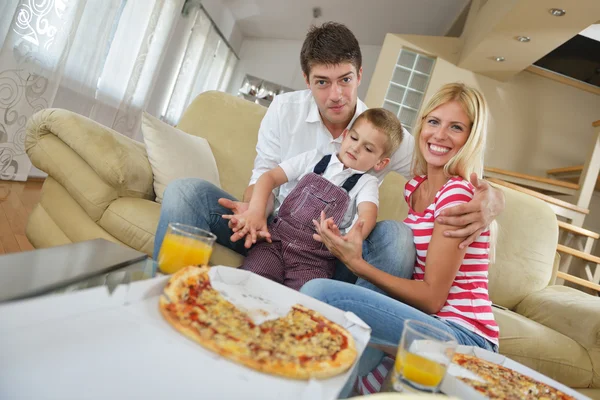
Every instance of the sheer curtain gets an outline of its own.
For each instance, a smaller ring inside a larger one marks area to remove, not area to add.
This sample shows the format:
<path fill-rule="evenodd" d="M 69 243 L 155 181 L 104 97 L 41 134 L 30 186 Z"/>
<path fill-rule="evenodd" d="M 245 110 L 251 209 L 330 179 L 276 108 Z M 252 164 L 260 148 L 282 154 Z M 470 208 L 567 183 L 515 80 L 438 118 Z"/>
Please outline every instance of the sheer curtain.
<path fill-rule="evenodd" d="M 5 33 L 0 51 L 0 179 L 26 180 L 31 164 L 24 150 L 25 126 L 27 120 L 33 113 L 51 105 L 58 88 L 58 82 L 64 66 L 64 59 L 69 52 L 71 36 L 76 29 L 83 10 L 84 3 L 73 1 L 10 1 L 4 3 L 2 11 L 2 20 L 0 28 Z M 12 17 L 8 23 L 8 14 Z"/>
<path fill-rule="evenodd" d="M 187 16 L 189 28 L 187 38 L 188 44 L 185 48 L 175 73 L 177 77 L 169 98 L 161 114 L 161 118 L 169 124 L 176 125 L 185 109 L 194 98 L 200 93 L 211 90 L 226 91 L 230 79 L 238 59 L 236 55 L 210 20 L 204 9 L 200 6 L 194 6 L 189 12 Z"/>
<path fill-rule="evenodd" d="M 141 141 L 140 128 L 141 111 L 147 108 L 150 98 L 163 105 L 157 114 L 175 124 L 192 97 L 203 91 L 225 87 L 237 59 L 199 4 L 182 13 L 185 0 L 0 0 L 0 179 L 26 180 L 31 166 L 24 149 L 25 123 L 34 113 L 46 107 L 64 108 L 89 117 L 127 136 Z M 186 34 L 172 37 L 173 29 L 181 23 L 189 24 Z M 166 59 L 165 54 L 173 46 L 178 49 L 174 59 Z M 165 86 L 162 81 L 175 82 Z M 164 69 L 165 64 L 177 64 Z"/>

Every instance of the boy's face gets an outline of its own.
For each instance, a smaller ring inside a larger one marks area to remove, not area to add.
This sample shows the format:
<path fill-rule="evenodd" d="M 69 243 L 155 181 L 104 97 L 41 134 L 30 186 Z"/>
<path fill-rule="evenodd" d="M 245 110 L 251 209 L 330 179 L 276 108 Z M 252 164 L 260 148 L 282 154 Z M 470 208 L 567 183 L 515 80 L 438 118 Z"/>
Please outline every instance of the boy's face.
<path fill-rule="evenodd" d="M 362 67 L 358 72 L 352 63 L 343 63 L 338 65 L 330 65 L 318 64 L 311 66 L 310 73 L 308 77 L 304 75 L 307 85 L 310 89 L 317 105 L 322 118 L 327 121 L 334 124 L 346 124 L 351 120 L 354 115 L 357 99 L 357 90 L 361 80 L 362 72 Z"/>
<path fill-rule="evenodd" d="M 389 162 L 389 158 L 383 156 L 387 140 L 386 135 L 375 128 L 371 123 L 363 119 L 353 125 L 351 129 L 344 131 L 344 136 L 338 156 L 340 160 L 346 167 L 361 171 L 366 171 L 372 169 L 379 171 L 385 167 Z"/>

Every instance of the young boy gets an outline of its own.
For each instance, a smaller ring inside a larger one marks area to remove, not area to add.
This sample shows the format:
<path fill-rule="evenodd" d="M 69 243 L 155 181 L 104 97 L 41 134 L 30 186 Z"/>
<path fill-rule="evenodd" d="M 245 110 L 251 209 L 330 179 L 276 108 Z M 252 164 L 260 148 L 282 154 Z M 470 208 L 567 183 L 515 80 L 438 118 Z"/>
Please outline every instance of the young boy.
<path fill-rule="evenodd" d="M 342 233 L 351 228 L 356 221 L 363 220 L 362 237 L 367 238 L 376 223 L 378 200 L 378 179 L 367 171 L 380 172 L 390 161 L 390 156 L 402 142 L 402 126 L 394 114 L 382 108 L 367 110 L 358 116 L 350 128 L 343 131 L 343 140 L 338 154 L 321 155 L 317 150 L 306 152 L 287 160 L 260 176 L 255 186 L 248 210 L 237 217 L 236 231 L 240 231 L 243 235 L 250 233 L 254 245 L 249 251 L 242 268 L 251 271 L 294 289 L 299 290 L 305 282 L 317 278 L 332 278 L 336 258 L 318 241 L 313 238 L 314 231 L 313 220 L 319 220 L 321 212 L 332 218 Z M 270 192 L 287 182 L 299 181 L 285 199 L 272 222 L 267 226 L 266 208 Z M 266 241 L 257 242 L 257 236 L 265 237 Z"/>

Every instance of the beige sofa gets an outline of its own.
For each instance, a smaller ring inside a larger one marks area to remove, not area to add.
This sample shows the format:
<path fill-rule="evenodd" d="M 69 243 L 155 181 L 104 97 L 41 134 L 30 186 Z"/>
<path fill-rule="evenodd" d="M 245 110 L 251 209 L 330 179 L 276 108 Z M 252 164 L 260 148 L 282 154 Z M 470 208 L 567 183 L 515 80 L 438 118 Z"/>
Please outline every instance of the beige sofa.
<path fill-rule="evenodd" d="M 27 227 L 27 236 L 35 247 L 46 247 L 100 237 L 119 242 L 151 254 L 155 230 L 161 206 L 154 202 L 153 177 L 144 146 L 77 114 L 60 109 L 46 109 L 34 115 L 27 127 L 26 149 L 33 164 L 49 174 L 43 187 L 41 201 L 34 209 Z M 600 299 L 567 287 L 553 285 L 556 271 L 557 224 L 553 211 L 542 201 L 502 187 L 506 195 L 506 209 L 499 219 L 500 233 L 497 248 L 497 261 L 490 271 L 490 292 L 493 302 L 506 309 L 496 309 L 495 314 L 501 329 L 500 352 L 589 395 L 600 397 Z M 250 177 L 258 128 L 266 109 L 255 104 L 223 93 L 209 92 L 199 96 L 187 109 L 178 127 L 188 133 L 206 138 L 211 145 L 220 173 L 222 188 L 240 198 Z M 403 179 L 396 174 L 389 174 L 381 190 L 381 219 L 402 219 L 407 211 L 402 197 Z M 242 257 L 218 245 L 211 260 L 212 264 L 239 265 Z"/>

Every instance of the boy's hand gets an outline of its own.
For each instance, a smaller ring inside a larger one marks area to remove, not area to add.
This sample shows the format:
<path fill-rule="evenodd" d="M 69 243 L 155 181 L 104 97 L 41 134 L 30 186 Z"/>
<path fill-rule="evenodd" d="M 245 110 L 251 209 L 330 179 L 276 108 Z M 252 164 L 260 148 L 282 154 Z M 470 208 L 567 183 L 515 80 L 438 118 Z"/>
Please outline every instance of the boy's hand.
<path fill-rule="evenodd" d="M 233 243 L 245 237 L 244 247 L 249 248 L 256 243 L 258 239 L 264 239 L 271 243 L 271 236 L 268 230 L 267 221 L 263 213 L 250 209 L 238 215 L 223 215 L 223 218 L 236 221 L 235 225 L 233 228 L 234 233 L 230 238 Z"/>

